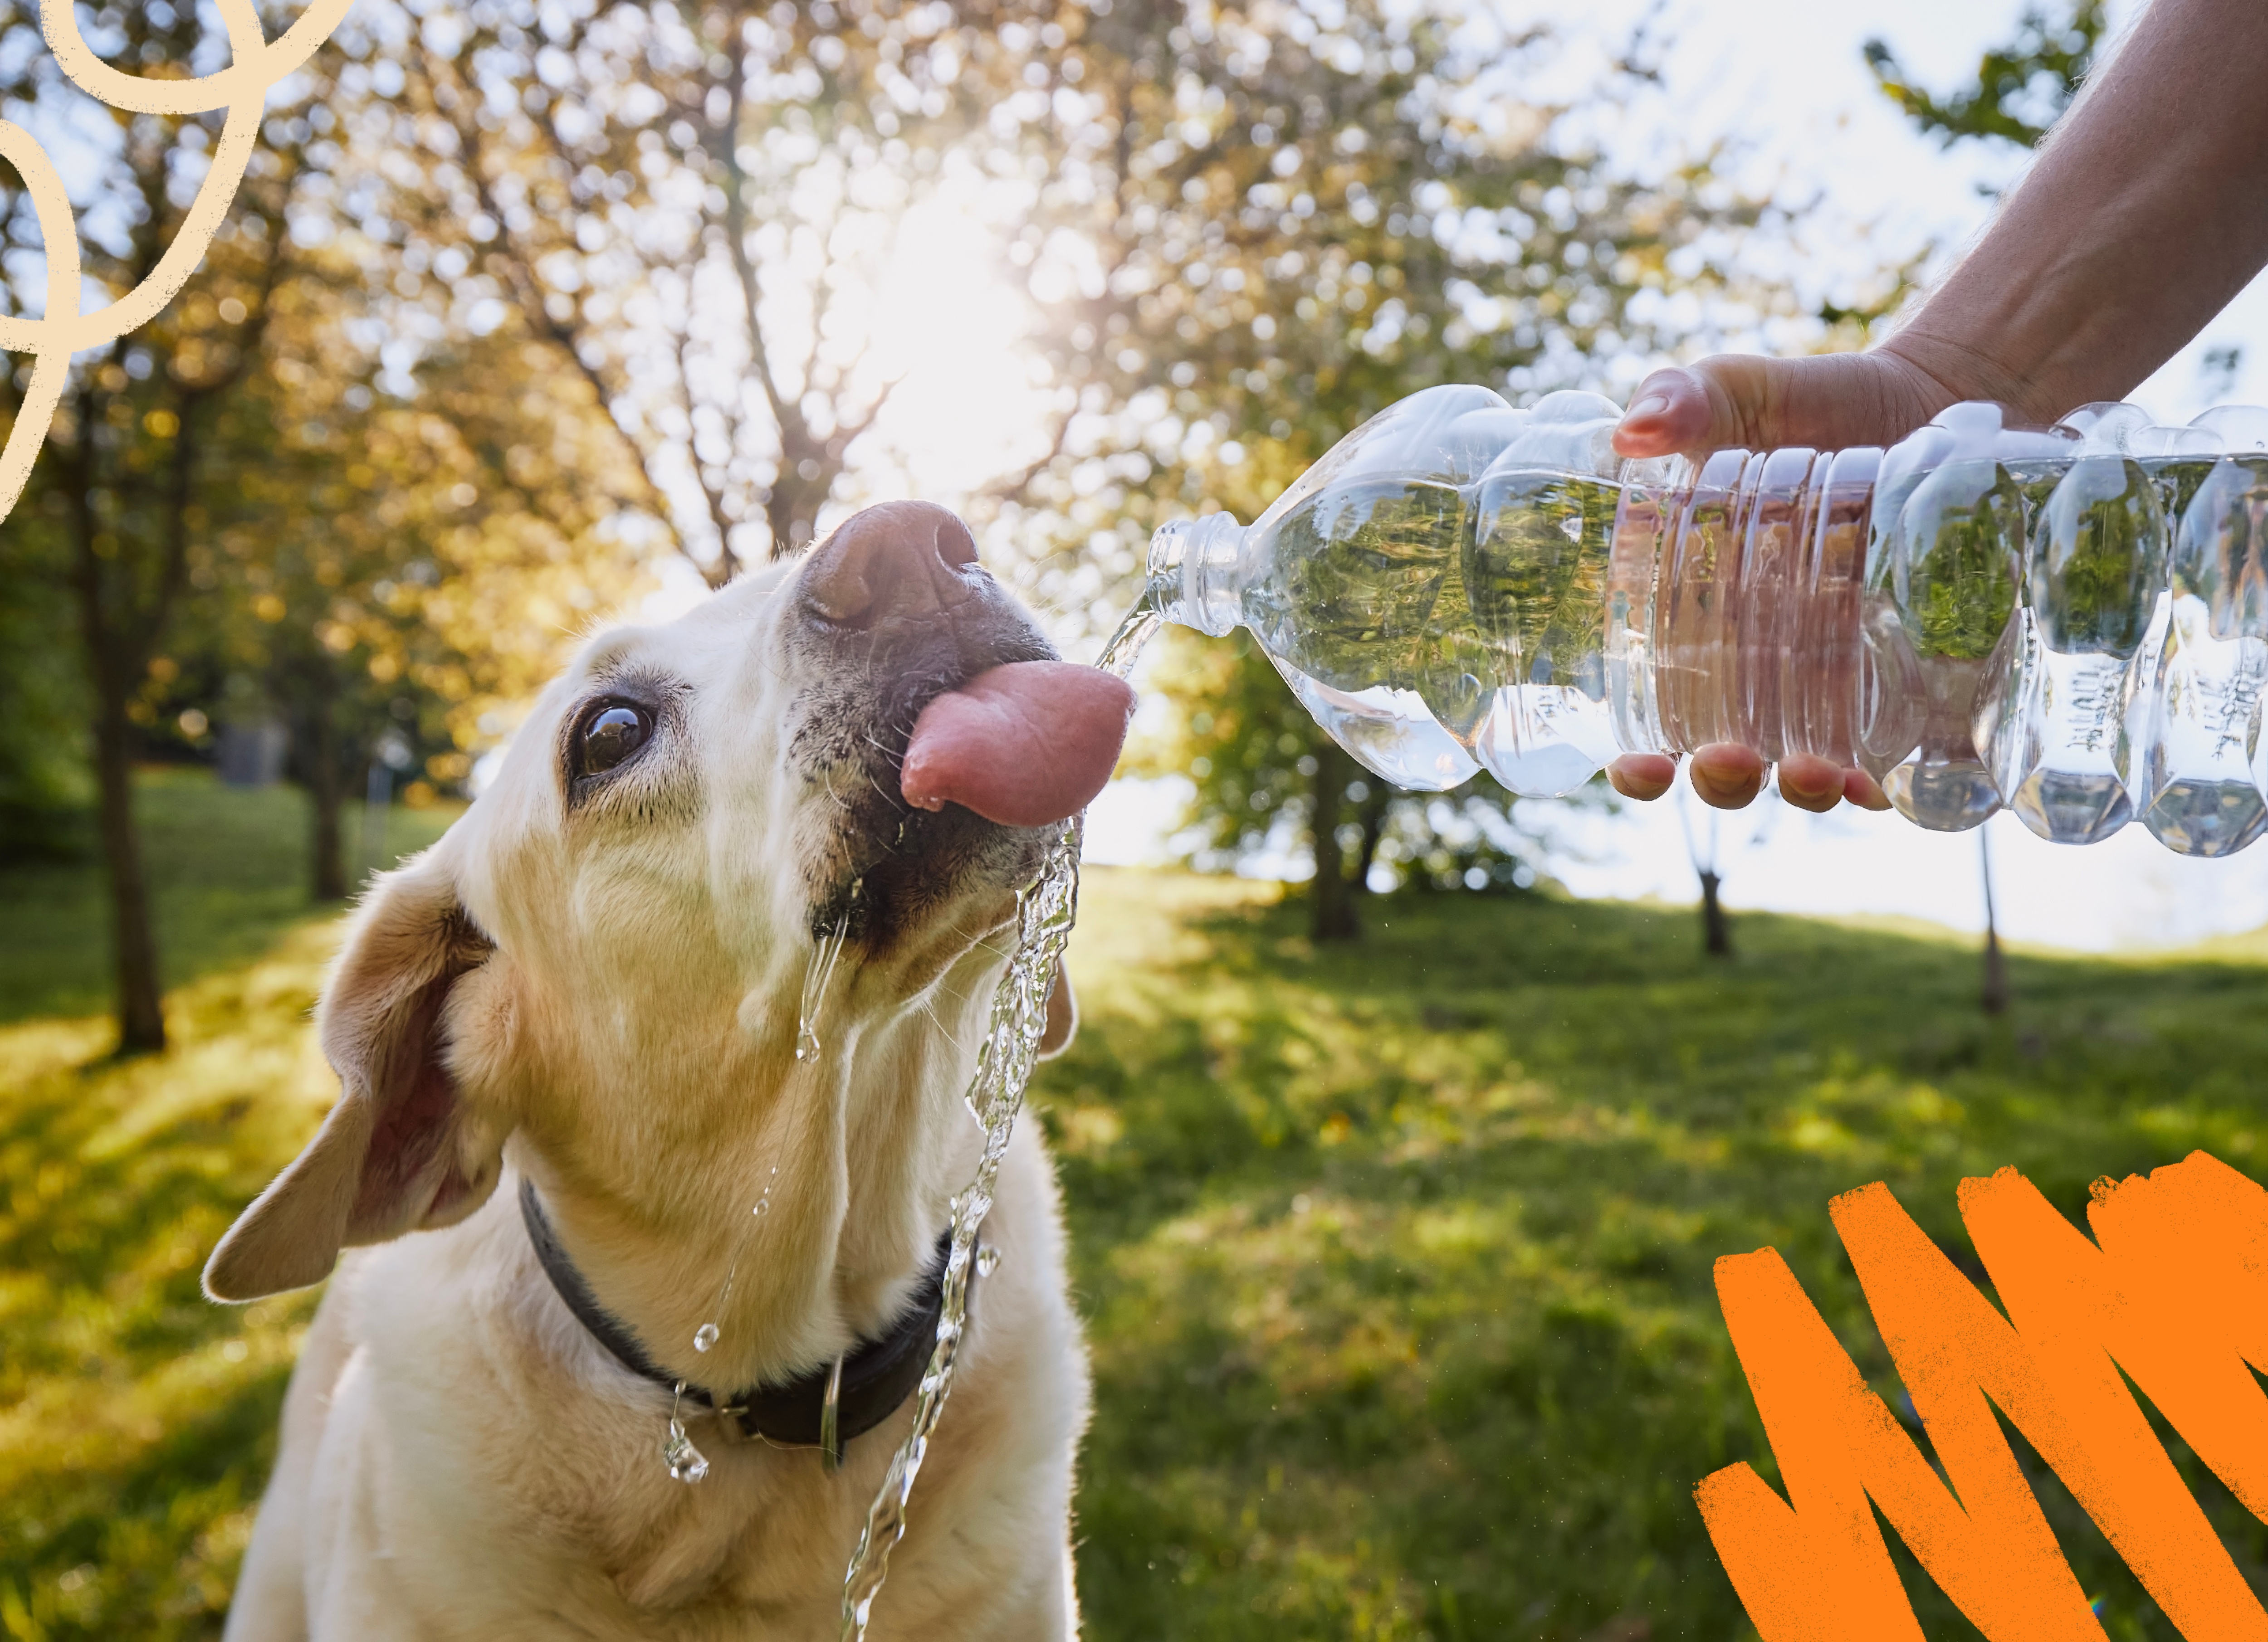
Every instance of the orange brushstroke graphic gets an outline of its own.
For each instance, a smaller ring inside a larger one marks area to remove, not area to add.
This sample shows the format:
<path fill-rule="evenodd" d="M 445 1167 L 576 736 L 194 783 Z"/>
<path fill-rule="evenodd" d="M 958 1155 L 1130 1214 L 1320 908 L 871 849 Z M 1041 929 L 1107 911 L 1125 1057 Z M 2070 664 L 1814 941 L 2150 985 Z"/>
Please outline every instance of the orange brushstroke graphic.
<path fill-rule="evenodd" d="M 1716 1262 L 1720 1306 L 1788 1491 L 1785 1501 L 1745 1462 L 1711 1474 L 1695 1493 L 1717 1551 L 1764 1642 L 1922 1638 L 1869 1506 L 1870 1499 L 1927 1572 L 1992 1642 L 2104 1638 L 1987 1403 L 2027 1437 L 2185 1638 L 2268 1639 L 2268 1620 L 2120 1378 L 2120 1368 L 2248 1509 L 2268 1521 L 2268 1400 L 2246 1365 L 2268 1368 L 2268 1190 L 2200 1151 L 2144 1177 L 2095 1183 L 2085 1236 L 2013 1169 L 1962 1183 L 1959 1209 L 2007 1315 L 1972 1286 L 1879 1183 L 1835 1199 L 1830 1211 L 1885 1342 L 1952 1488 L 1863 1379 L 1776 1251 L 1766 1249 Z"/>

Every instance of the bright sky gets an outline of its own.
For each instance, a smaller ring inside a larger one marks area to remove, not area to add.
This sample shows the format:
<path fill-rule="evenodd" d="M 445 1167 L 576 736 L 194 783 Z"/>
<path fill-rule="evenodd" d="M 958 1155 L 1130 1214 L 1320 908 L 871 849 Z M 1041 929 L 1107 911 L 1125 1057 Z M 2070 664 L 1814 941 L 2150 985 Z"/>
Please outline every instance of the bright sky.
<path fill-rule="evenodd" d="M 1722 139 L 1739 148 L 1739 177 L 1786 200 L 1817 196 L 1793 275 L 1807 290 L 1828 290 L 1933 240 L 1956 246 L 1981 227 L 1987 208 L 1975 185 L 2006 179 L 2008 166 L 1970 144 L 1948 154 L 1919 136 L 1875 91 L 1860 52 L 1867 39 L 1881 37 L 1926 85 L 1946 87 L 2012 30 L 2022 0 L 1672 0 L 1661 105 L 1631 111 L 1601 136 L 1638 164 Z M 1987 825 L 2001 927 L 2010 939 L 2087 949 L 2176 943 L 2268 923 L 2268 847 L 2214 863 L 2174 857 L 2138 826 L 2087 850 L 2047 845 L 2005 814 Z M 1929 835 L 1892 816 L 1808 817 L 1772 802 L 1719 823 L 1729 905 L 1809 913 L 1902 914 L 1974 930 L 1984 923 L 1977 835 Z M 1578 855 L 1561 872 L 1578 894 L 1690 901 L 1697 895 L 1683 826 L 1707 828 L 1707 812 L 1683 794 L 1577 828 Z M 2133 396 L 2161 420 L 2183 421 L 2216 401 L 2268 402 L 2268 282 L 2258 282 Z M 1088 854 L 1105 861 L 1156 860 L 1180 801 L 1173 787 L 1120 783 L 1091 812 Z M 1567 0 L 1535 8 L 1615 38 L 1645 0 Z M 2207 378 L 2200 365 L 2207 349 L 2235 345 L 2243 351 L 2236 378 Z M 2121 26 L 2139 9 L 2130 0 L 2111 9 Z"/>

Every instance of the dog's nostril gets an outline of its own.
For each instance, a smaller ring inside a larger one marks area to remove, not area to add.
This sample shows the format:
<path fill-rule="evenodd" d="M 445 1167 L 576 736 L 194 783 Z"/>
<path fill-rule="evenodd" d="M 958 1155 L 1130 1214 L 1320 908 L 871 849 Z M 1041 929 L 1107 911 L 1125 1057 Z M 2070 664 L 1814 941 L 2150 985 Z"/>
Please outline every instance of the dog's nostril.
<path fill-rule="evenodd" d="M 959 573 L 976 561 L 976 546 L 966 525 L 949 510 L 929 502 L 902 502 L 880 504 L 854 515 L 814 551 L 801 575 L 801 594 L 816 613 L 840 626 L 865 627 L 889 619 L 919 619 L 961 603 L 974 592 Z"/>

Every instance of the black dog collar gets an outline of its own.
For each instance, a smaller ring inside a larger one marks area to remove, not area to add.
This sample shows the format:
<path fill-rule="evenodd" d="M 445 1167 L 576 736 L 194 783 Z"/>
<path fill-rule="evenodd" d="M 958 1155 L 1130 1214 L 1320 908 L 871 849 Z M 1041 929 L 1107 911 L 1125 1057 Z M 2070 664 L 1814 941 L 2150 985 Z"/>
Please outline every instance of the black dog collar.
<path fill-rule="evenodd" d="M 710 1409 L 747 1437 L 758 1437 L 777 1446 L 821 1448 L 839 1457 L 840 1445 L 886 1421 L 918 1386 L 929 1361 L 943 1304 L 942 1284 L 952 1239 L 950 1228 L 939 1237 L 934 1265 L 926 1272 L 908 1308 L 882 1337 L 864 1341 L 838 1361 L 780 1385 L 752 1387 L 720 1400 L 705 1388 L 683 1383 L 681 1396 Z M 635 1336 L 600 1305 L 562 1246 L 529 1178 L 522 1177 L 519 1197 L 524 1222 L 538 1261 L 557 1294 L 578 1322 L 628 1370 L 669 1391 L 678 1392 L 681 1382 L 655 1364 Z M 828 1444 L 825 1426 L 830 1382 L 839 1375 L 834 1396 L 835 1441 Z"/>

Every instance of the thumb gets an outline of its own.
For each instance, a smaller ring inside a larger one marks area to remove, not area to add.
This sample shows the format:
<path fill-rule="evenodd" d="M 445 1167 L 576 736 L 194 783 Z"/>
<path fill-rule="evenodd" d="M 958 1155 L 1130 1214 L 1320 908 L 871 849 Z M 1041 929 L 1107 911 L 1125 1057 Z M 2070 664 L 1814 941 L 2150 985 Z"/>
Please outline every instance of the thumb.
<path fill-rule="evenodd" d="M 1782 360 L 1741 355 L 1719 355 L 1689 366 L 1662 369 L 1645 378 L 1614 436 L 1614 449 L 1624 457 L 1700 456 L 1719 450 L 1813 446 L 1825 451 L 1895 443 L 1963 394 L 1955 386 L 1977 397 L 1989 380 L 1949 385 L 1887 347 L 1864 353 L 1819 356 Z"/>
<path fill-rule="evenodd" d="M 1675 367 L 1654 371 L 1642 382 L 1612 439 L 1616 451 L 1625 458 L 1650 458 L 1716 448 L 1736 442 L 1730 429 L 1719 430 L 1714 400 L 1701 373 L 1687 368 Z"/>

